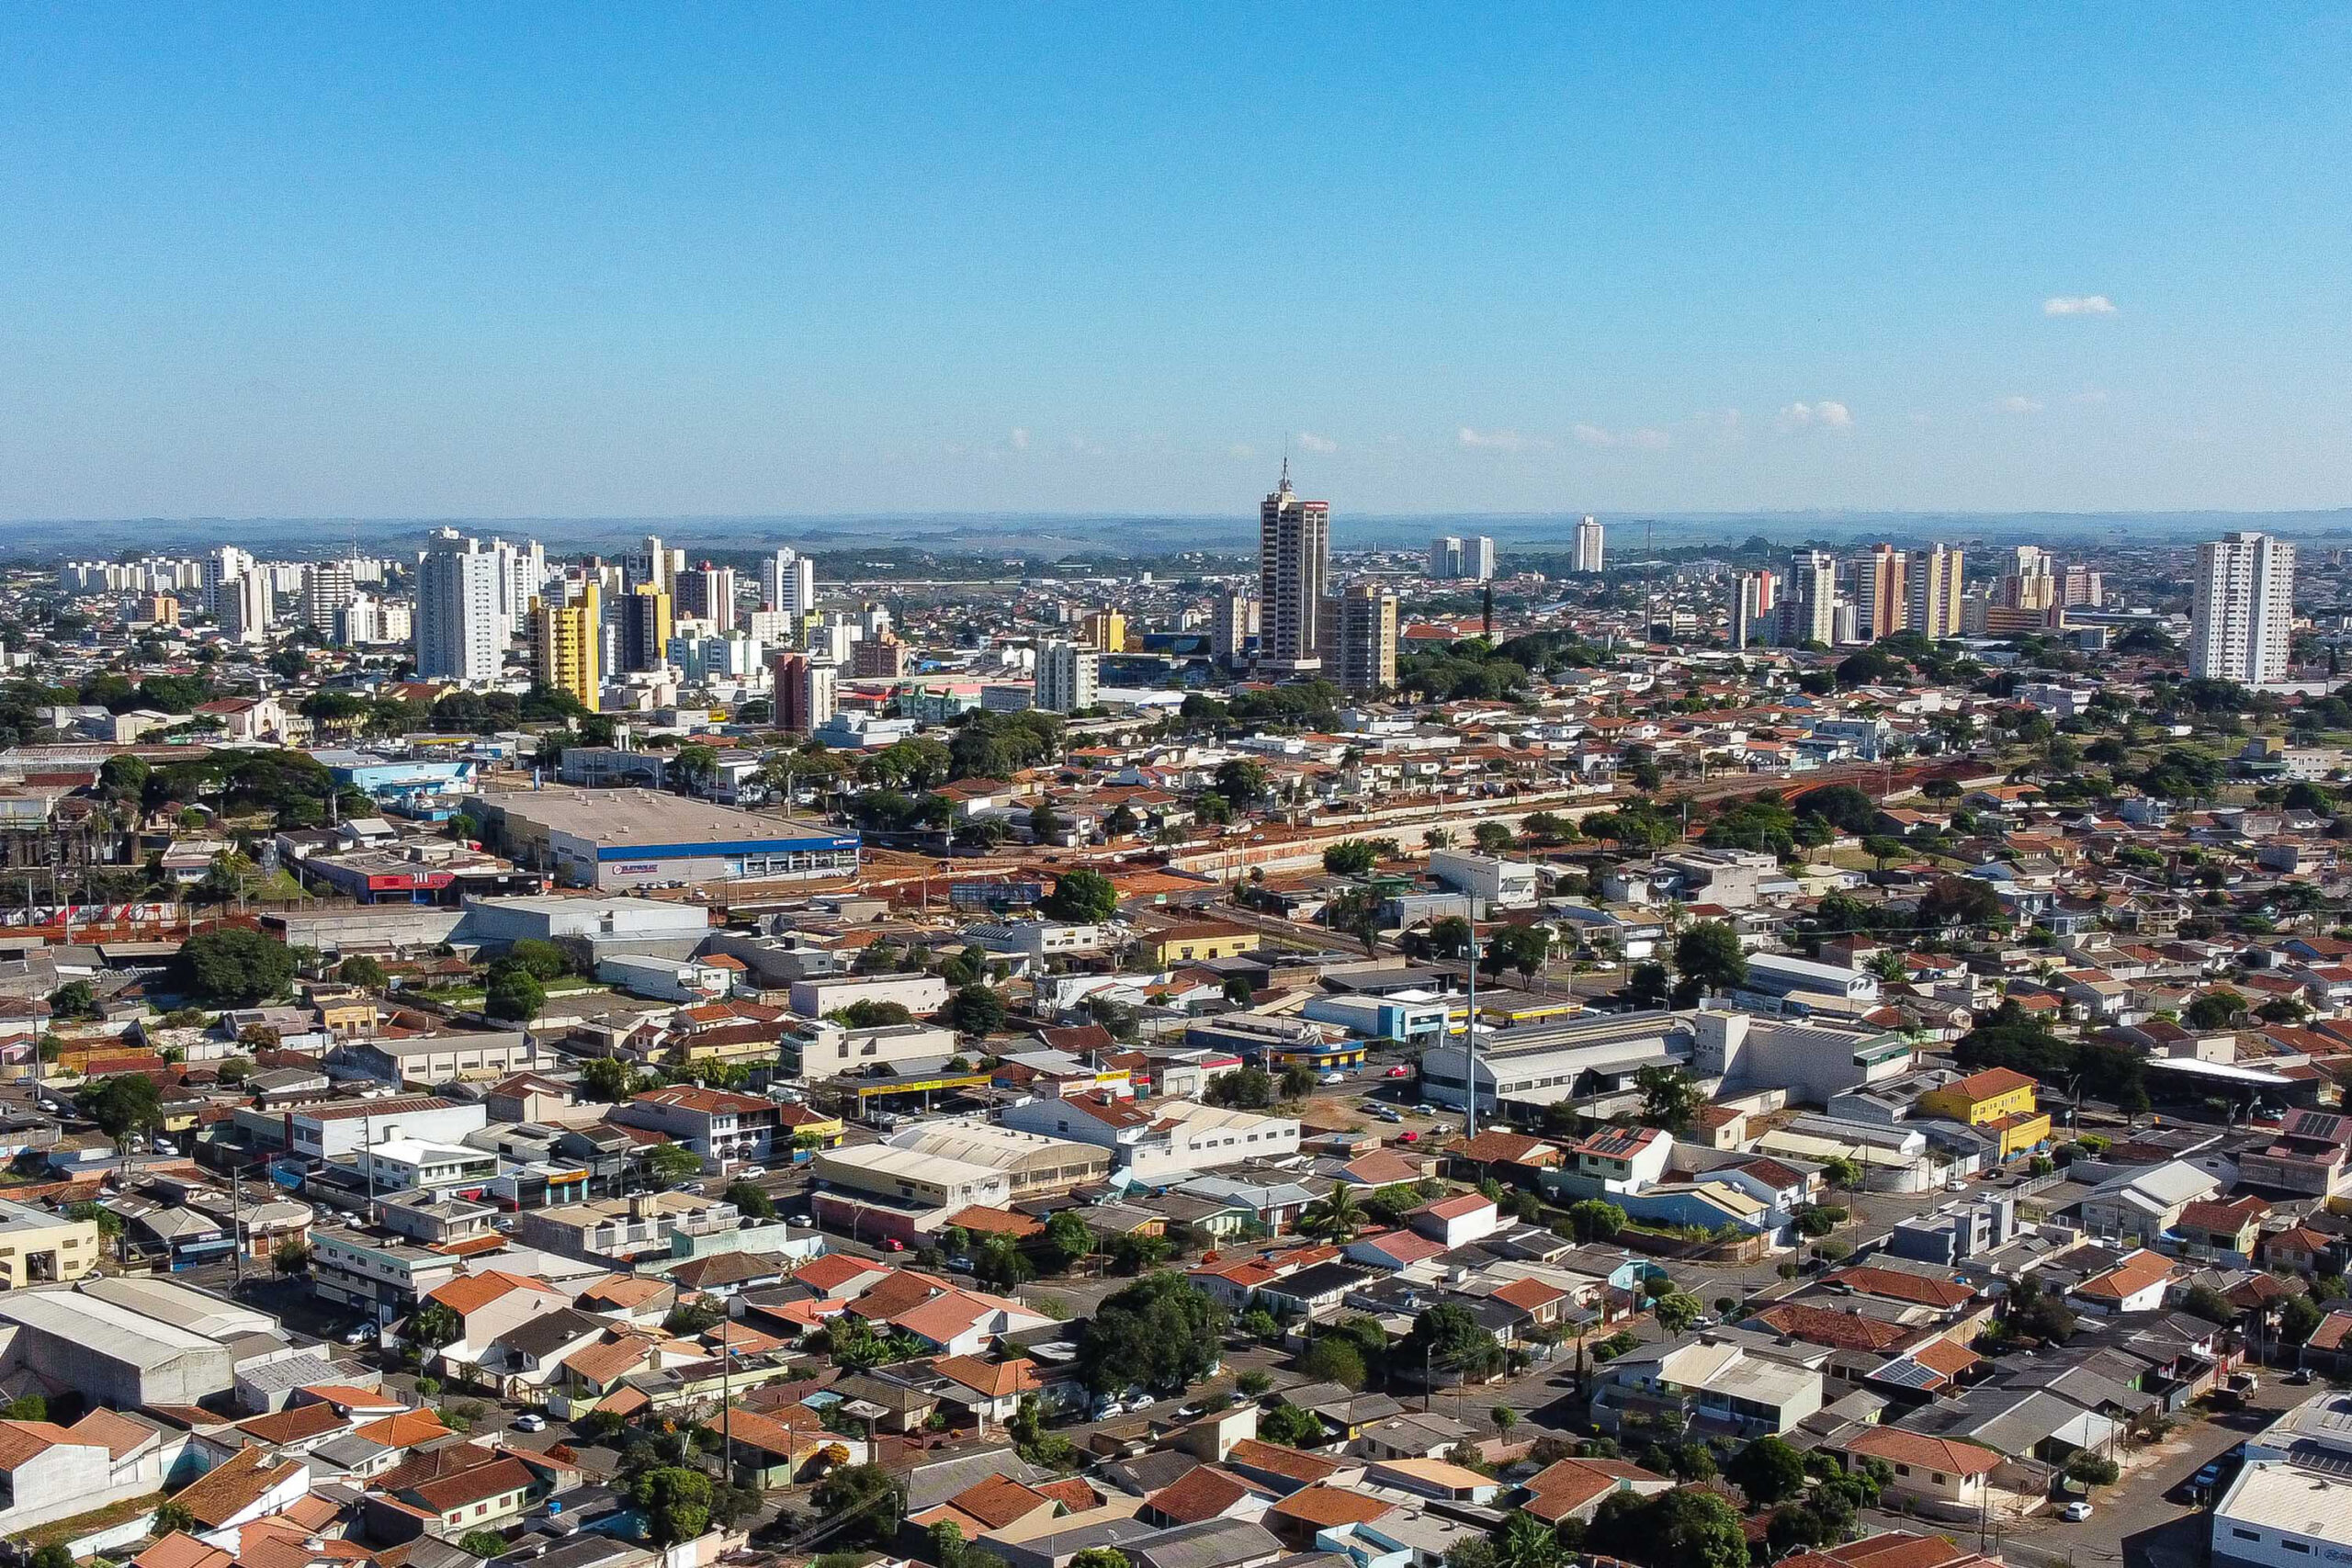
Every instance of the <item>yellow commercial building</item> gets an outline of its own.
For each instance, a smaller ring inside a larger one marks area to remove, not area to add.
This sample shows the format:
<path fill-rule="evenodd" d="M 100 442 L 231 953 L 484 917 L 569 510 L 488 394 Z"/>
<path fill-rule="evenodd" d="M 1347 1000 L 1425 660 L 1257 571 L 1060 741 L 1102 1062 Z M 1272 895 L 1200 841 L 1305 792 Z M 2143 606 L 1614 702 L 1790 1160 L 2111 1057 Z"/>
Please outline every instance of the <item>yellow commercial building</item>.
<path fill-rule="evenodd" d="M 2037 1148 L 2049 1142 L 2052 1127 L 2050 1117 L 2037 1108 L 2037 1080 L 2010 1069 L 1996 1067 L 1984 1070 L 1919 1096 L 1918 1109 L 1930 1114 L 1948 1118 L 1997 1134 L 2002 1160 Z"/>
<path fill-rule="evenodd" d="M 1144 937 L 1141 944 L 1156 964 L 1163 965 L 1177 962 L 1196 962 L 1234 957 L 1255 951 L 1262 943 L 1261 934 L 1245 927 L 1220 922 L 1201 922 L 1169 928 Z"/>

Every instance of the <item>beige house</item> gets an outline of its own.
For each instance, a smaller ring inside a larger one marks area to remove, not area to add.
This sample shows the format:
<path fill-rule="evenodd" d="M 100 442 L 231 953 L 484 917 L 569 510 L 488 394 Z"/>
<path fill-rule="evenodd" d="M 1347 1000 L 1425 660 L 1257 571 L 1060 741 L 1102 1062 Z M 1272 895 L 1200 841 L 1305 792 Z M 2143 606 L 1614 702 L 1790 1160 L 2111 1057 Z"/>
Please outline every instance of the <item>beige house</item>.
<path fill-rule="evenodd" d="M 1854 1458 L 1882 1460 L 1894 1470 L 1893 1495 L 1918 1500 L 1934 1501 L 1975 1510 L 1985 1503 L 1992 1474 L 2002 1461 L 1996 1452 L 1969 1442 L 1928 1436 L 1894 1427 L 1871 1427 L 1844 1445 L 1850 1462 Z"/>
<path fill-rule="evenodd" d="M 30 1285 L 77 1281 L 89 1274 L 98 1261 L 98 1234 L 94 1221 L 71 1219 L 21 1203 L 0 1200 L 0 1289 L 14 1289 Z"/>

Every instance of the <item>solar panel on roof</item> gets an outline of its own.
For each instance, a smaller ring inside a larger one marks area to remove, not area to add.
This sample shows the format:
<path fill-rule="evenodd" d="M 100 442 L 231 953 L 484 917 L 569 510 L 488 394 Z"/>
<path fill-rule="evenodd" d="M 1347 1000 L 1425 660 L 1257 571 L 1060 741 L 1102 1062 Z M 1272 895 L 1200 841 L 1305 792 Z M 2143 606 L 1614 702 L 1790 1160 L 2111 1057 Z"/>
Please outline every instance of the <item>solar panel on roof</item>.
<path fill-rule="evenodd" d="M 1891 1382 L 1902 1387 L 1927 1390 L 1943 1380 L 1943 1376 L 1911 1358 L 1905 1357 L 1877 1369 L 1871 1375 L 1873 1380 Z"/>

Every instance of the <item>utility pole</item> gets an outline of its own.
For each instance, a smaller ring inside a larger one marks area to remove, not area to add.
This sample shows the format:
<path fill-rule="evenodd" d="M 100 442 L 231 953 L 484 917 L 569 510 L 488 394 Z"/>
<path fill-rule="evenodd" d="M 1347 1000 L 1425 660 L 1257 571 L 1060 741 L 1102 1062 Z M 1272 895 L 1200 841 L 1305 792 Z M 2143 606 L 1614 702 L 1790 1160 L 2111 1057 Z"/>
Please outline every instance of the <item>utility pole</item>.
<path fill-rule="evenodd" d="M 245 1244 L 242 1223 L 242 1171 L 233 1168 L 232 1174 L 232 1239 L 235 1285 L 241 1287 L 244 1278 Z"/>
<path fill-rule="evenodd" d="M 1477 1118 L 1476 1049 L 1478 947 L 1474 894 L 1469 896 L 1469 964 L 1465 1039 L 1465 1138 L 1476 1138 Z"/>

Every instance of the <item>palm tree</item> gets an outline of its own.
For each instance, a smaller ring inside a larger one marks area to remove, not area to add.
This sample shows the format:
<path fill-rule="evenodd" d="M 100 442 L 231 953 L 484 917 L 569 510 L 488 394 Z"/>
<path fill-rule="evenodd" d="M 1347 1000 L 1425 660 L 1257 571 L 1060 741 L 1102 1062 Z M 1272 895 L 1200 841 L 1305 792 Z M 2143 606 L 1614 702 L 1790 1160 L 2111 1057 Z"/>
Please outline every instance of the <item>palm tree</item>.
<path fill-rule="evenodd" d="M 1908 980 L 1908 972 L 1903 953 L 1896 949 L 1889 949 L 1873 956 L 1870 964 L 1871 972 L 1883 982 L 1899 983 Z"/>
<path fill-rule="evenodd" d="M 1498 1559 L 1500 1568 L 1551 1568 L 1560 1561 L 1560 1541 L 1553 1529 L 1532 1516 L 1522 1512 L 1514 1512 L 1507 1523 L 1499 1545 Z"/>
<path fill-rule="evenodd" d="M 1353 1239 L 1362 1227 L 1364 1215 L 1349 1184 L 1340 1182 L 1324 1198 L 1307 1206 L 1301 1215 L 1300 1224 L 1302 1229 L 1336 1246 L 1343 1246 Z"/>

